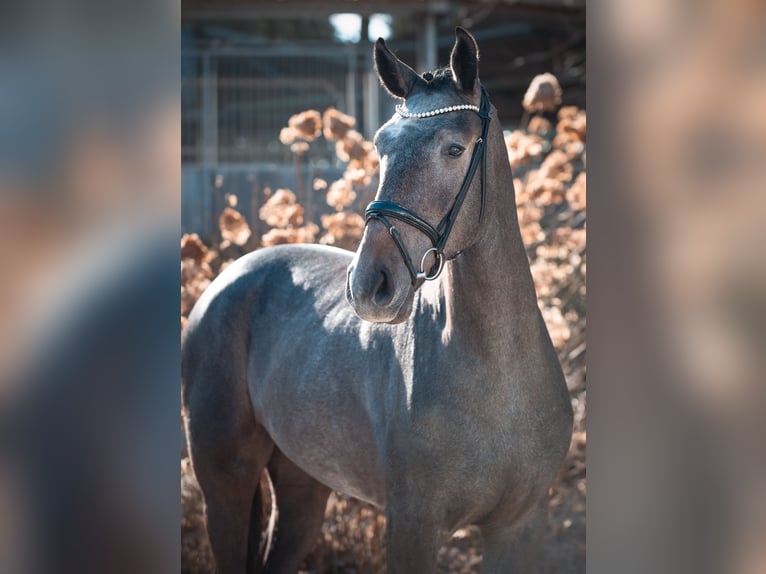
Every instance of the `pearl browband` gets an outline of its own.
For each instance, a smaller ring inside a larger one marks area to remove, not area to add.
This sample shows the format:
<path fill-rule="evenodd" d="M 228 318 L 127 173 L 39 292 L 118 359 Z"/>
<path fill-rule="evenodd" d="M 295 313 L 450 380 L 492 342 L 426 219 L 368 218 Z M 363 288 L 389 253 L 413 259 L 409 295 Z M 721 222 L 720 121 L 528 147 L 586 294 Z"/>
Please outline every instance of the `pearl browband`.
<path fill-rule="evenodd" d="M 425 118 L 454 111 L 467 110 L 473 111 L 478 113 L 480 110 L 479 106 L 468 104 L 463 104 L 444 107 L 436 110 L 426 112 L 416 113 L 407 111 L 403 104 L 400 104 L 395 107 L 397 113 L 404 118 Z"/>

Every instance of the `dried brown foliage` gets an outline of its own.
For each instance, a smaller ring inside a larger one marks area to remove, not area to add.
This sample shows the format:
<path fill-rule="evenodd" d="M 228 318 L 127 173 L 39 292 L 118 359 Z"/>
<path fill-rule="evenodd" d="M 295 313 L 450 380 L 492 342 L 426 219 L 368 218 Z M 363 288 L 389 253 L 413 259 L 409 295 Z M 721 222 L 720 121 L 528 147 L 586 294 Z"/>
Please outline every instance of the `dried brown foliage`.
<path fill-rule="evenodd" d="M 377 175 L 379 168 L 379 159 L 374 150 L 371 142 L 364 142 L 363 148 L 365 154 L 350 158 L 344 177 L 348 179 L 355 185 L 366 187 L 370 185 L 374 176 Z"/>
<path fill-rule="evenodd" d="M 585 111 L 570 106 L 559 110 L 555 134 L 548 132 L 546 137 L 517 131 L 505 139 L 509 144 L 509 159 L 517 171 L 514 183 L 520 227 L 530 261 L 530 266 L 538 296 L 539 305 L 565 373 L 575 416 L 574 433 L 567 456 L 552 487 L 549 501 L 550 517 L 545 539 L 546 553 L 550 557 L 542 571 L 549 572 L 584 572 L 585 535 L 586 463 L 586 316 L 586 232 Z"/>
<path fill-rule="evenodd" d="M 237 210 L 232 207 L 226 207 L 221 214 L 219 218 L 219 226 L 221 235 L 224 240 L 241 247 L 246 245 L 252 234 L 250 227 L 246 220 Z"/>
<path fill-rule="evenodd" d="M 567 191 L 566 198 L 570 205 L 575 210 L 580 210 L 585 211 L 586 207 L 586 172 L 582 171 L 577 177 L 574 182 Z"/>
<path fill-rule="evenodd" d="M 332 245 L 342 248 L 351 250 L 357 246 L 361 239 L 364 229 L 364 220 L 360 214 L 345 211 L 321 216 L 321 223 L 326 232 L 318 241 L 323 244 Z"/>
<path fill-rule="evenodd" d="M 333 108 L 328 108 L 324 113 L 323 117 L 324 131 L 323 129 L 324 137 L 329 140 L 342 140 L 351 129 L 356 125 L 356 119 Z"/>
<path fill-rule="evenodd" d="M 318 242 L 352 250 L 356 248 L 363 232 L 364 223 L 360 215 L 348 210 L 358 196 L 357 190 L 369 188 L 377 174 L 379 163 L 371 142 L 365 140 L 360 133 L 354 130 L 355 119 L 329 107 L 321 118 L 312 112 L 312 129 L 317 125 L 324 125 L 323 134 L 329 140 L 336 140 L 336 154 L 340 160 L 347 163 L 346 169 L 341 178 L 329 184 L 322 178 L 313 179 L 312 188 L 316 191 L 326 190 L 326 203 L 335 209 L 337 213 L 321 216 L 321 225 L 325 232 L 318 238 Z M 295 194 L 289 190 L 278 190 L 274 194 L 266 193 L 270 197 L 259 211 L 260 218 L 273 228 L 263 235 L 261 242 L 265 246 L 287 243 L 303 243 L 316 241 L 320 231 L 318 226 L 310 221 L 304 225 L 304 210 L 297 202 Z M 309 115 L 299 114 L 290 119 L 290 124 L 283 132 L 297 130 L 298 118 L 305 120 Z M 300 142 L 292 138 L 284 138 L 282 143 L 295 145 Z"/>
<path fill-rule="evenodd" d="M 362 160 L 366 154 L 373 150 L 370 142 L 366 142 L 360 133 L 354 130 L 349 130 L 343 139 L 339 140 L 336 144 L 336 154 L 341 161 L 348 162 L 352 160 Z M 365 146 L 366 143 L 370 146 Z"/>
<path fill-rule="evenodd" d="M 289 145 L 293 143 L 298 136 L 298 134 L 295 130 L 290 127 L 285 127 L 281 129 L 279 137 L 280 142 L 285 145 Z"/>
<path fill-rule="evenodd" d="M 553 128 L 551 122 L 545 118 L 540 116 L 535 116 L 530 119 L 527 127 L 527 131 L 531 134 L 543 136 L 547 135 Z"/>
<path fill-rule="evenodd" d="M 586 136 L 586 115 L 584 110 L 580 110 L 574 106 L 562 107 L 558 115 L 559 120 L 556 127 L 556 134 L 552 141 L 552 145 L 566 154 L 567 158 L 571 161 L 575 161 L 583 158 L 585 150 Z"/>
<path fill-rule="evenodd" d="M 194 234 L 184 234 L 181 239 L 181 259 L 193 259 L 195 262 L 200 263 L 207 257 L 208 252 L 207 248 L 197 234 L 193 233 Z"/>
<path fill-rule="evenodd" d="M 514 181 L 518 217 L 542 313 L 564 369 L 575 415 L 574 433 L 568 455 L 550 491 L 550 516 L 545 539 L 545 562 L 541 572 L 571 573 L 584 571 L 586 472 L 586 322 L 585 318 L 586 272 L 586 176 L 585 169 L 586 112 L 570 106 L 559 109 L 555 132 L 547 120 L 533 116 L 526 130 L 515 130 L 505 135 Z M 322 532 L 300 572 L 382 572 L 385 568 L 385 516 L 371 505 L 334 493 L 328 503 Z M 330 108 L 322 118 L 325 138 L 335 140 L 337 155 L 349 164 L 342 178 L 328 185 L 325 180 L 314 180 L 314 190 L 327 190 L 327 201 L 337 212 L 321 217 L 323 232 L 318 242 L 354 249 L 363 234 L 364 222 L 360 214 L 348 210 L 359 186 L 368 185 L 378 170 L 377 157 L 371 147 L 354 128 L 354 119 Z M 187 463 L 182 461 L 182 552 L 184 572 L 208 573 L 213 571 L 203 524 L 199 489 Z M 262 237 L 263 245 L 316 241 L 320 230 L 314 223 L 303 224 L 303 210 L 289 190 L 277 190 L 260 210 L 260 218 L 274 228 Z M 458 531 L 438 555 L 439 572 L 474 574 L 480 570 L 482 544 L 478 530 L 473 527 Z M 219 255 L 214 248 L 205 256 L 193 236 L 188 236 L 182 266 L 182 292 L 187 289 L 186 311 L 213 276 L 216 266 L 207 264 Z M 547 74 L 536 77 L 525 97 L 525 108 L 532 112 L 557 111 L 562 93 L 554 76 Z M 315 134 L 320 129 L 316 114 L 311 112 L 284 129 L 280 137 L 287 146 L 305 138 L 294 127 L 306 120 L 305 129 Z"/>
<path fill-rule="evenodd" d="M 314 243 L 319 232 L 319 227 L 312 222 L 303 226 L 286 228 L 285 229 L 275 228 L 263 235 L 262 240 L 263 247 L 292 243 Z"/>
<path fill-rule="evenodd" d="M 318 226 L 314 222 L 309 222 L 304 225 L 304 209 L 296 200 L 296 196 L 291 190 L 279 189 L 271 195 L 259 211 L 259 217 L 273 228 L 261 237 L 262 246 L 271 246 L 292 243 L 314 243 L 319 232 Z"/>
<path fill-rule="evenodd" d="M 199 262 L 192 258 L 186 258 L 181 260 L 181 316 L 187 316 L 196 301 L 205 289 L 209 286 L 214 275 L 212 270 L 207 262 L 203 261 Z"/>
<path fill-rule="evenodd" d="M 527 193 L 533 198 L 538 198 L 543 205 L 554 203 L 560 203 L 565 199 L 566 185 L 572 179 L 573 168 L 566 154 L 556 149 L 549 153 L 545 158 L 538 169 L 530 171 L 527 175 L 526 186 Z"/>
<path fill-rule="evenodd" d="M 525 110 L 532 112 L 544 111 L 549 112 L 555 112 L 561 104 L 562 92 L 560 85 L 556 77 L 548 72 L 537 76 L 533 79 L 524 96 L 522 104 Z"/>
<path fill-rule="evenodd" d="M 304 210 L 302 206 L 297 203 L 295 194 L 291 191 L 286 189 L 279 189 L 273 193 L 259 210 L 259 217 L 270 226 L 280 228 L 296 227 L 302 225 L 303 221 Z"/>
<path fill-rule="evenodd" d="M 307 110 L 291 117 L 288 122 L 288 127 L 294 131 L 296 138 L 300 138 L 308 142 L 315 140 L 321 131 L 322 127 L 322 116 L 317 110 Z"/>
<path fill-rule="evenodd" d="M 197 234 L 184 234 L 181 239 L 181 317 L 187 316 L 196 301 L 202 293 L 209 285 L 215 275 L 209 263 L 210 252 L 202 242 Z"/>
<path fill-rule="evenodd" d="M 227 262 L 230 262 L 240 257 L 249 251 L 246 245 L 239 245 L 228 240 L 224 239 L 219 244 L 217 252 L 211 261 L 211 265 L 217 265 L 219 272 L 222 271 Z"/>
<path fill-rule="evenodd" d="M 516 130 L 505 134 L 505 141 L 508 152 L 509 160 L 512 170 L 516 171 L 537 161 L 543 157 L 546 150 L 546 142 L 541 136 L 534 134 L 530 134 L 521 130 Z"/>
<path fill-rule="evenodd" d="M 580 110 L 575 106 L 567 106 L 560 109 L 558 115 L 559 120 L 556 129 L 559 135 L 570 139 L 576 141 L 586 142 L 586 114 L 584 110 Z"/>
<path fill-rule="evenodd" d="M 251 229 L 242 215 L 232 207 L 225 207 L 219 219 L 220 242 L 214 247 L 206 247 L 197 234 L 185 234 L 181 239 L 181 316 L 183 320 L 187 316 L 196 302 L 215 276 L 219 273 L 232 261 L 240 257 L 255 247 Z M 182 329 L 185 321 L 182 320 Z"/>
<path fill-rule="evenodd" d="M 333 183 L 327 193 L 326 200 L 328 204 L 336 209 L 336 211 L 341 211 L 352 203 L 356 198 L 356 194 L 353 188 L 353 184 L 351 180 L 345 178 L 341 178 Z"/>

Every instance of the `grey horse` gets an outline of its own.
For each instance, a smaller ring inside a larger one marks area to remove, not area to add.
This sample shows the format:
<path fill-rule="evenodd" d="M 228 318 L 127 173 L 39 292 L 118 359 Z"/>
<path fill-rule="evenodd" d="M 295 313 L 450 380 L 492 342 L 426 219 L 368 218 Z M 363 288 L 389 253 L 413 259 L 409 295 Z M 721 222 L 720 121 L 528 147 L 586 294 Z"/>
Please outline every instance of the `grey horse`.
<path fill-rule="evenodd" d="M 479 526 L 484 540 L 483 573 L 535 572 L 537 539 L 546 516 L 548 489 L 567 450 L 572 426 L 571 407 L 562 371 L 541 316 L 517 219 L 512 178 L 499 120 L 479 81 L 477 43 L 469 33 L 458 27 L 449 67 L 419 76 L 378 40 L 373 51 L 376 69 L 384 88 L 402 101 L 396 114 L 374 136 L 381 167 L 378 195 L 367 211 L 367 226 L 356 254 L 326 246 L 299 245 L 262 249 L 242 257 L 224 271 L 203 294 L 187 321 L 182 344 L 183 406 L 191 461 L 205 498 L 207 529 L 219 574 L 251 572 L 294 573 L 318 536 L 330 490 L 337 490 L 385 509 L 387 529 L 387 562 L 389 572 L 421 574 L 435 571 L 437 551 L 451 533 L 471 523 Z M 259 477 L 267 470 L 275 496 L 278 518 L 265 525 Z"/>

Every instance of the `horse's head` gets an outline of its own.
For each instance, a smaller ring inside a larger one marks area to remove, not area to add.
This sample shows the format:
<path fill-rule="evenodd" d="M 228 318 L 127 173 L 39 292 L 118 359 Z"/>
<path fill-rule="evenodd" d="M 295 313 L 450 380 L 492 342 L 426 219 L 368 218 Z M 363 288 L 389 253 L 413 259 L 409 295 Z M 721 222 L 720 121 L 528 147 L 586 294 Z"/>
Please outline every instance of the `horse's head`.
<path fill-rule="evenodd" d="M 475 239 L 483 210 L 484 178 L 483 169 L 489 112 L 489 103 L 478 80 L 478 49 L 474 38 L 464 29 L 458 27 L 449 68 L 420 76 L 392 53 L 380 38 L 375 45 L 374 58 L 376 71 L 382 84 L 393 97 L 404 100 L 397 108 L 397 112 L 375 135 L 375 146 L 380 159 L 380 183 L 375 200 L 366 210 L 366 227 L 361 243 L 348 270 L 346 294 L 350 304 L 361 318 L 373 322 L 400 323 L 410 315 L 415 291 L 427 280 L 436 279 L 445 261 L 471 246 Z"/>

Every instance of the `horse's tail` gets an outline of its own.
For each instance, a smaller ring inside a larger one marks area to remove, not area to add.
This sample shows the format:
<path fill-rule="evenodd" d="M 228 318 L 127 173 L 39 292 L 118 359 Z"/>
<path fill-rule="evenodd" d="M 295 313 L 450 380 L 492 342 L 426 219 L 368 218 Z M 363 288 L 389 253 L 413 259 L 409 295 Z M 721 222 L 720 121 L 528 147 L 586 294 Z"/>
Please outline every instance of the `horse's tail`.
<path fill-rule="evenodd" d="M 271 549 L 276 519 L 276 506 L 274 502 L 274 492 L 267 471 L 263 470 L 253 497 L 250 516 L 250 528 L 248 538 L 247 572 L 260 572 Z"/>

